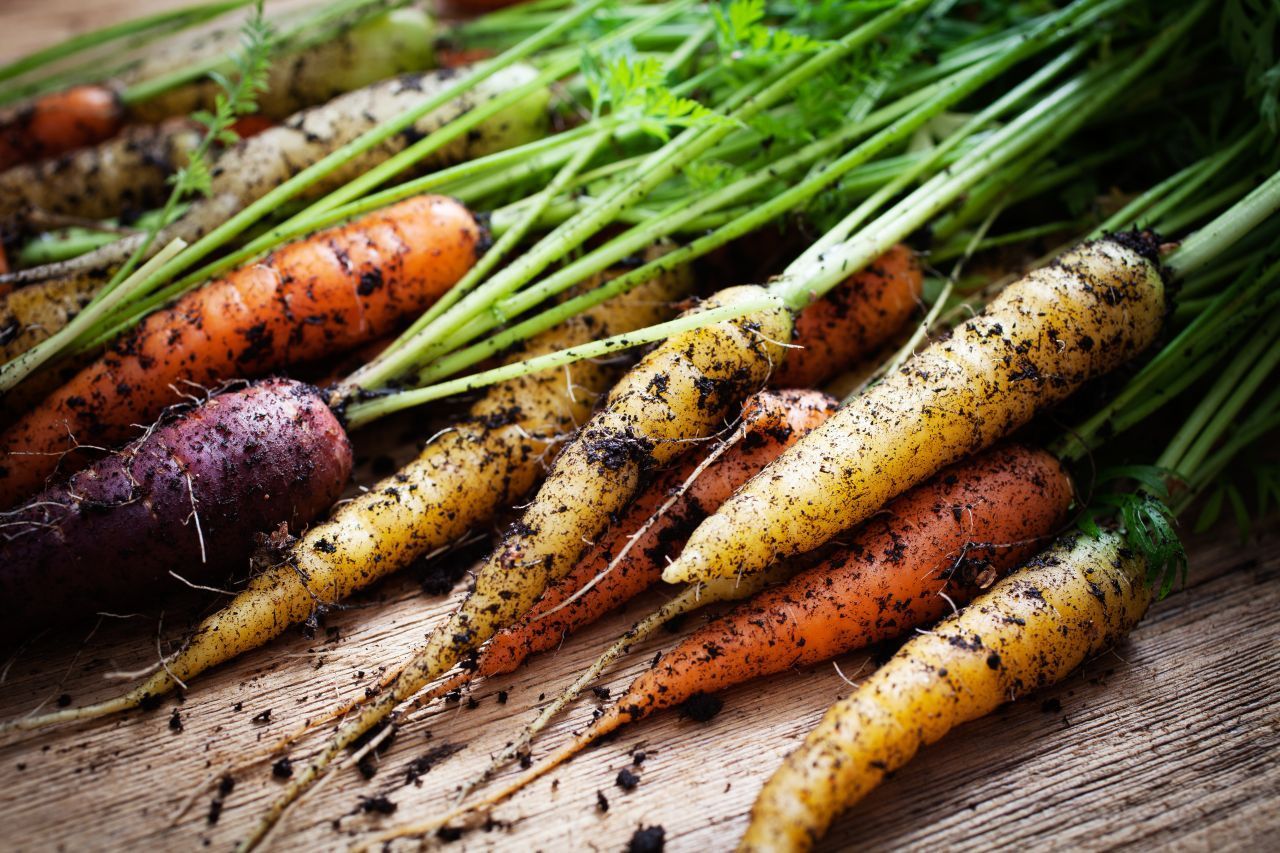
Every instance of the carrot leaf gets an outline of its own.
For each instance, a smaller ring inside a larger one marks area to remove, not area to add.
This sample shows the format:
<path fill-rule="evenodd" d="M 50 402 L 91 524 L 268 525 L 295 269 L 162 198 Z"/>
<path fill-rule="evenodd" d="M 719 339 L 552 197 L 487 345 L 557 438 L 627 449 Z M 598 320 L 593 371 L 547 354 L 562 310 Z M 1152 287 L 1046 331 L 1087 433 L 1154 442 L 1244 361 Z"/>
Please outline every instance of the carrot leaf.
<path fill-rule="evenodd" d="M 666 84 L 666 70 L 661 60 L 655 56 L 640 57 L 630 56 L 624 51 L 609 59 L 603 58 L 591 51 L 584 51 L 581 67 L 583 76 L 593 101 L 593 111 L 598 116 L 607 104 L 614 115 L 635 118 L 640 128 L 665 141 L 669 136 L 669 126 L 685 127 L 725 122 L 729 120 L 695 100 L 678 96 Z"/>
<path fill-rule="evenodd" d="M 1169 482 L 1177 476 L 1165 468 L 1149 465 L 1128 465 L 1105 469 L 1099 472 L 1096 484 L 1119 483 L 1136 483 L 1139 487 L 1133 491 L 1107 491 L 1096 494 L 1076 524 L 1087 535 L 1096 538 L 1102 534 L 1103 522 L 1118 524 L 1128 546 L 1143 556 L 1148 566 L 1147 580 L 1161 599 L 1167 595 L 1180 578 L 1185 583 L 1187 568 L 1187 556 L 1175 526 L 1175 515 L 1165 502 L 1169 499 Z"/>
<path fill-rule="evenodd" d="M 764 0 L 730 0 L 725 4 L 711 7 L 717 25 L 719 42 L 723 51 L 727 53 L 738 53 L 747 52 L 760 55 L 777 56 L 793 53 L 813 51 L 823 46 L 823 42 L 806 35 L 768 26 L 764 22 L 766 10 Z"/>

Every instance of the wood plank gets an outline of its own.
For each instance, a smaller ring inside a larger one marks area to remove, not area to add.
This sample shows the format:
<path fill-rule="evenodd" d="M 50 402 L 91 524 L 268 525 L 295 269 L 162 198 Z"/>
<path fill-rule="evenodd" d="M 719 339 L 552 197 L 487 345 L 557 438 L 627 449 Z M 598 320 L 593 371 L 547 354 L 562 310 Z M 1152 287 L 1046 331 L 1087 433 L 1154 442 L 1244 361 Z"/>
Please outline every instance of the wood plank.
<path fill-rule="evenodd" d="M 1159 604 L 1126 645 L 1089 663 L 1064 683 L 963 728 L 926 752 L 836 825 L 826 846 L 881 849 L 1102 848 L 1265 849 L 1280 825 L 1280 713 L 1275 708 L 1280 677 L 1280 584 L 1280 534 L 1274 524 L 1244 546 L 1228 532 L 1197 540 L 1192 550 L 1193 587 Z M 337 637 L 310 641 L 293 632 L 263 650 L 200 678 L 185 700 L 97 725 L 64 729 L 0 745 L 0 843 L 11 849 L 230 848 L 280 788 L 265 766 L 240 775 L 215 825 L 208 821 L 212 792 L 204 792 L 175 824 L 175 809 L 215 771 L 369 685 L 381 668 L 400 662 L 457 598 L 425 597 L 410 576 L 387 583 L 328 620 Z M 447 849 L 620 849 L 639 825 L 664 825 L 670 850 L 723 849 L 741 832 L 754 795 L 778 761 L 848 686 L 827 664 L 728 691 L 725 710 L 709 724 L 694 724 L 667 713 L 625 732 L 530 788 L 495 813 L 503 826 L 472 833 Z M 605 642 L 661 599 L 656 592 L 512 675 L 477 686 L 474 709 L 464 701 L 436 707 L 406 725 L 370 780 L 344 769 L 298 807 L 272 839 L 275 850 L 340 848 L 372 829 L 430 816 L 535 712 L 539 695 L 559 689 Z M 77 704 L 105 697 L 117 689 L 103 675 L 150 665 L 157 657 L 154 616 L 104 623 L 88 641 L 40 636 L 10 661 L 0 688 L 0 716 L 7 718 L 67 694 Z M 80 0 L 7 0 L 0 16 L 10 35 L 0 52 L 6 59 L 89 26 L 178 4 L 170 0 L 97 0 L 89 11 Z M 417 786 L 402 784 L 408 763 L 446 742 L 466 745 L 462 752 L 432 769 Z M 580 701 L 540 743 L 535 759 L 589 719 L 596 699 Z M 671 637 L 648 643 L 604 680 L 615 689 L 628 682 Z M 613 781 L 637 747 L 647 752 L 638 789 L 626 794 Z M 357 814 L 359 797 L 385 793 L 399 808 L 390 818 Z M 192 606 L 165 619 L 163 650 L 176 643 L 199 610 Z M 869 657 L 859 652 L 838 662 L 844 673 L 856 673 Z M 611 802 L 607 814 L 597 810 L 597 790 Z M 270 721 L 255 723 L 254 716 L 269 708 Z M 176 709 L 183 729 L 169 726 Z"/>
<path fill-rule="evenodd" d="M 1161 603 L 1125 646 L 1089 663 L 1065 683 L 966 727 L 920 757 L 835 827 L 831 844 L 894 849 L 944 845 L 967 849 L 1013 844 L 1083 847 L 1232 844 L 1258 846 L 1276 826 L 1276 792 L 1280 790 L 1280 719 L 1273 706 L 1280 675 L 1280 648 L 1273 616 L 1280 604 L 1280 536 L 1273 530 L 1242 549 L 1231 534 L 1197 543 L 1193 586 Z M 176 807 L 211 772 L 369 685 L 379 667 L 395 664 L 451 604 L 421 595 L 411 579 L 399 578 L 333 620 L 341 639 L 319 644 L 294 635 L 200 680 L 186 699 L 121 721 L 46 734 L 0 748 L 0 763 L 11 781 L 0 815 L 8 840 L 42 846 L 231 846 L 279 788 L 265 766 L 241 775 L 216 825 L 207 824 L 211 791 L 175 826 L 167 825 Z M 665 826 L 672 850 L 720 849 L 741 831 L 754 794 L 775 765 L 846 687 L 832 666 L 820 666 L 728 691 L 721 716 L 702 726 L 668 713 L 626 732 L 518 796 L 494 815 L 511 826 L 463 838 L 458 849 L 587 847 L 618 850 L 641 823 Z M 477 686 L 478 707 L 444 703 L 405 725 L 371 781 L 344 769 L 298 808 L 274 838 L 273 850 L 339 846 L 373 828 L 439 813 L 455 785 L 468 778 L 533 714 L 540 693 L 556 690 L 642 610 L 639 605 L 572 639 L 522 672 Z M 66 691 L 79 703 L 104 695 L 103 672 L 144 665 L 156 649 L 137 637 L 138 624 L 105 627 L 84 651 L 50 641 L 38 642 L 11 666 L 0 707 L 6 717 Z M 464 744 L 465 749 L 424 776 L 421 787 L 402 787 L 407 764 L 443 743 Z M 540 744 L 536 758 L 588 720 L 597 699 L 581 700 Z M 669 636 L 643 647 L 605 681 L 616 690 L 627 683 Z M 636 747 L 646 751 L 639 789 L 626 794 L 613 783 Z M 386 794 L 399 808 L 391 818 L 358 815 L 359 798 Z M 858 671 L 866 653 L 839 661 L 846 674 Z M 596 810 L 597 790 L 611 801 L 607 815 Z M 169 728 L 174 708 L 184 723 L 181 733 Z M 251 719 L 269 707 L 269 724 Z"/>

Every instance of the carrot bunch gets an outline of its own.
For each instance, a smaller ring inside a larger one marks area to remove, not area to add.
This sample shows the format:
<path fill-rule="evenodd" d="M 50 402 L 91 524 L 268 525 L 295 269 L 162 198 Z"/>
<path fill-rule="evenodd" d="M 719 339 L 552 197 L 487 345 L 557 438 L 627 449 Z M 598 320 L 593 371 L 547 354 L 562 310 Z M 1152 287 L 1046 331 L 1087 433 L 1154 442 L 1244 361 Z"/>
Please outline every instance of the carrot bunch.
<path fill-rule="evenodd" d="M 114 446 L 127 437 L 133 424 L 147 422 L 194 387 L 214 387 L 228 379 L 263 374 L 347 350 L 388 333 L 429 306 L 474 264 L 484 233 L 471 212 L 451 198 L 424 196 L 410 199 L 277 250 L 262 260 L 191 292 L 168 309 L 156 312 L 0 436 L 0 505 L 9 505 L 32 492 L 62 461 L 64 468 L 75 461 L 62 456 L 80 444 Z"/>

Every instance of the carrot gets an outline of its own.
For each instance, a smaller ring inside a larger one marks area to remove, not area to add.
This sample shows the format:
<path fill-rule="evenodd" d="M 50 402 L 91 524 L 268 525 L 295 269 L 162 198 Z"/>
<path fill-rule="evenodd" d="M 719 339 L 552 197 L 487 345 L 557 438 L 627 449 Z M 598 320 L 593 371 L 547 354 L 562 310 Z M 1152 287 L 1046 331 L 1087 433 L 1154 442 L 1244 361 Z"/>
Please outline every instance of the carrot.
<path fill-rule="evenodd" d="M 766 590 L 692 633 L 645 672 L 583 732 L 537 767 L 495 793 L 431 823 L 433 828 L 463 813 L 493 806 L 621 726 L 705 693 L 721 690 L 748 680 L 823 661 L 868 644 L 896 636 L 942 617 L 957 602 L 964 602 L 1038 550 L 1038 543 L 1061 526 L 1072 499 L 1071 482 L 1055 458 L 1043 451 L 1012 445 L 953 466 L 890 503 L 879 516 L 858 530 L 852 541 L 782 584 Z M 377 840 L 421 832 L 423 825 L 397 829 Z"/>
<path fill-rule="evenodd" d="M 646 474 L 689 450 L 689 440 L 710 435 L 735 403 L 765 383 L 773 365 L 780 361 L 793 326 L 790 312 L 781 304 L 735 320 L 711 324 L 658 345 L 613 388 L 606 402 L 563 451 L 520 521 L 514 524 L 476 575 L 474 588 L 448 619 L 429 634 L 426 643 L 385 690 L 345 723 L 303 773 L 292 781 L 243 845 L 250 848 L 261 840 L 296 797 L 318 779 L 342 750 L 385 719 L 402 703 L 532 607 L 549 583 L 565 575 L 612 517 L 622 512 L 638 492 Z M 692 310 L 698 311 L 758 298 L 763 288 L 746 286 L 726 289 Z M 748 588 L 734 583 L 725 594 Z"/>
<path fill-rule="evenodd" d="M 241 390 L 216 395 L 180 416 L 170 415 L 122 451 L 110 455 L 62 483 L 48 487 L 23 506 L 0 516 L 0 624 L 9 636 L 105 609 L 134 608 L 164 590 L 179 587 L 172 574 L 192 584 L 219 583 L 248 564 L 254 532 L 271 530 L 286 521 L 295 531 L 337 499 L 351 474 L 352 454 L 346 435 L 316 389 L 288 380 L 269 380 Z"/>
<path fill-rule="evenodd" d="M 405 75 L 344 94 L 324 104 L 298 112 L 276 126 L 244 140 L 224 151 L 214 164 L 211 196 L 194 202 L 178 220 L 160 232 L 153 246 L 160 247 L 179 237 L 190 242 L 215 227 L 292 176 L 371 129 L 421 103 L 454 84 L 460 71 L 448 71 Z M 538 73 L 532 66 L 515 64 L 492 75 L 461 96 L 416 121 L 412 131 L 396 135 L 363 154 L 351 158 L 299 196 L 307 199 L 325 194 L 403 150 L 419 134 L 428 135 L 469 110 L 533 79 Z M 418 165 L 424 170 L 511 147 L 541 135 L 546 126 L 549 91 L 543 90 L 501 111 Z M 140 237 L 127 237 L 77 258 L 12 274 L 14 282 L 56 282 L 84 271 L 102 272 L 124 262 L 142 242 Z M 44 326 L 41 340 L 57 329 L 40 316 L 25 318 L 27 324 Z"/>
<path fill-rule="evenodd" d="M 39 97 L 33 102 L 0 115 L 0 171 L 22 163 L 54 156 L 105 140 L 116 134 L 123 123 L 123 110 L 117 93 L 109 87 L 97 85 L 82 85 Z"/>
<path fill-rule="evenodd" d="M 257 577 L 228 605 L 203 621 L 182 651 L 161 672 L 121 697 L 94 706 L 60 711 L 43 717 L 15 720 L 8 728 L 32 729 L 58 722 L 89 719 L 137 707 L 210 668 L 261 645 L 293 625 L 320 614 L 357 591 L 486 525 L 497 511 L 520 497 L 544 474 L 546 461 L 564 439 L 590 412 L 595 396 L 604 392 L 618 371 L 609 365 L 580 362 L 565 373 L 538 373 L 496 386 L 472 406 L 467 418 L 432 438 L 415 461 L 336 510 L 329 520 L 308 530 L 278 565 Z M 655 323 L 671 312 L 671 301 L 685 296 L 692 282 L 685 273 L 671 273 L 603 304 L 530 341 L 526 351 L 511 356 L 516 359 L 589 341 L 597 334 L 623 331 Z"/>
<path fill-rule="evenodd" d="M 1142 618 L 1150 601 L 1145 560 L 1125 547 L 1122 536 L 1108 532 L 1096 539 L 1076 535 L 1067 537 L 928 633 L 914 637 L 846 699 L 836 703 L 765 785 L 752 809 L 751 822 L 738 849 L 749 851 L 803 850 L 811 847 L 841 811 L 854 804 L 926 745 L 933 743 L 956 726 L 989 713 L 1005 703 L 1062 679 L 1080 664 L 1121 640 Z"/>
<path fill-rule="evenodd" d="M 905 324 L 917 309 L 923 282 L 923 271 L 910 248 L 900 243 L 875 262 L 802 310 L 796 318 L 793 343 L 801 345 L 789 351 L 785 360 L 770 379 L 774 387 L 812 387 L 846 369 L 871 352 Z"/>
<path fill-rule="evenodd" d="M 981 314 L 962 325 L 951 336 L 932 343 L 761 472 L 695 530 L 681 556 L 664 571 L 664 581 L 691 582 L 761 570 L 774 560 L 814 549 L 844 529 L 867 518 L 892 497 L 933 474 L 942 467 L 994 443 L 1079 388 L 1085 382 L 1119 366 L 1151 344 L 1162 325 L 1165 312 L 1164 283 L 1145 246 L 1105 239 L 1082 245 L 1007 287 Z"/>
<path fill-rule="evenodd" d="M 253 114 L 240 117 L 233 124 L 231 129 L 239 139 L 249 138 L 275 126 L 277 122 L 267 116 Z"/>
<path fill-rule="evenodd" d="M 28 218 L 37 213 L 74 216 L 83 219 L 103 219 L 129 212 L 144 211 L 163 201 L 169 177 L 199 140 L 198 130 L 186 120 L 175 120 L 159 125 L 129 128 L 111 140 L 54 158 L 15 167 L 0 174 L 0 224 L 14 230 L 24 230 Z"/>
<path fill-rule="evenodd" d="M 834 412 L 836 400 L 817 391 L 795 390 L 759 392 L 744 405 L 741 437 L 701 473 L 702 458 L 685 459 L 652 482 L 565 577 L 550 585 L 522 620 L 498 632 L 483 648 L 475 665 L 430 693 L 441 695 L 462 686 L 477 676 L 490 677 L 516 670 L 529 656 L 555 648 L 568 635 L 643 592 L 659 580 L 665 554 L 674 552 L 689 529 L 765 464 Z M 599 581 L 578 599 L 570 599 L 599 576 Z M 681 485 L 696 476 L 686 490 Z M 677 496 L 675 501 L 663 507 L 671 496 Z"/>
<path fill-rule="evenodd" d="M 10 503 L 33 490 L 58 464 L 59 454 L 74 447 L 73 442 L 112 446 L 127 436 L 131 424 L 148 421 L 192 384 L 208 387 L 231 377 L 257 375 L 347 349 L 391 331 L 400 322 L 421 312 L 474 264 L 483 232 L 471 213 L 458 202 L 443 197 L 417 196 L 349 223 L 283 247 L 259 263 L 245 267 L 180 299 L 172 308 L 156 313 L 0 436 L 5 455 L 0 466 L 0 503 Z"/>

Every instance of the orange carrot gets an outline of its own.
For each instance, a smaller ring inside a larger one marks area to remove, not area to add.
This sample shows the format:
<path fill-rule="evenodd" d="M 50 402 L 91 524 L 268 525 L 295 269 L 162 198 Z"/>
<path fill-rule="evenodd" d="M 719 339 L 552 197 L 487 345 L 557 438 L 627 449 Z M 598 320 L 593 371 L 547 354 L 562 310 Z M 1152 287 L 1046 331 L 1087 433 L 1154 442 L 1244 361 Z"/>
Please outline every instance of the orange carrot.
<path fill-rule="evenodd" d="M 1044 451 L 1010 445 L 951 467 L 887 505 L 882 513 L 857 530 L 851 542 L 783 584 L 767 590 L 695 632 L 634 681 L 627 691 L 584 731 L 560 751 L 498 791 L 431 823 L 398 829 L 378 837 L 379 841 L 432 829 L 464 813 L 496 804 L 608 733 L 661 709 L 676 706 L 699 694 L 716 691 L 754 678 L 829 659 L 866 644 L 901 635 L 917 626 L 933 622 L 1036 552 L 1041 542 L 1061 527 L 1072 499 L 1071 482 L 1055 458 Z"/>
<path fill-rule="evenodd" d="M 913 250 L 899 243 L 866 269 L 854 275 L 799 313 L 794 326 L 795 348 L 789 351 L 786 359 L 771 378 L 771 384 L 777 387 L 811 387 L 846 369 L 884 343 L 903 326 L 918 308 L 923 282 L 923 272 Z"/>
<path fill-rule="evenodd" d="M 41 159 L 100 142 L 115 135 L 123 124 L 123 110 L 116 92 L 107 87 L 96 85 L 83 85 L 45 95 L 0 117 L 0 170 L 28 161 Z"/>
<path fill-rule="evenodd" d="M 348 349 L 388 333 L 402 321 L 421 312 L 473 266 L 483 233 L 471 212 L 454 199 L 422 195 L 284 247 L 262 260 L 188 294 L 168 310 L 157 312 L 0 436 L 0 505 L 9 505 L 37 488 L 76 441 L 87 445 L 114 446 L 129 436 L 133 424 L 149 422 L 167 406 L 181 399 L 187 382 L 210 387 L 230 378 L 258 375 Z"/>
<path fill-rule="evenodd" d="M 248 114 L 236 119 L 231 128 L 234 133 L 241 139 L 249 138 L 275 126 L 276 122 L 269 117 L 258 114 Z"/>

